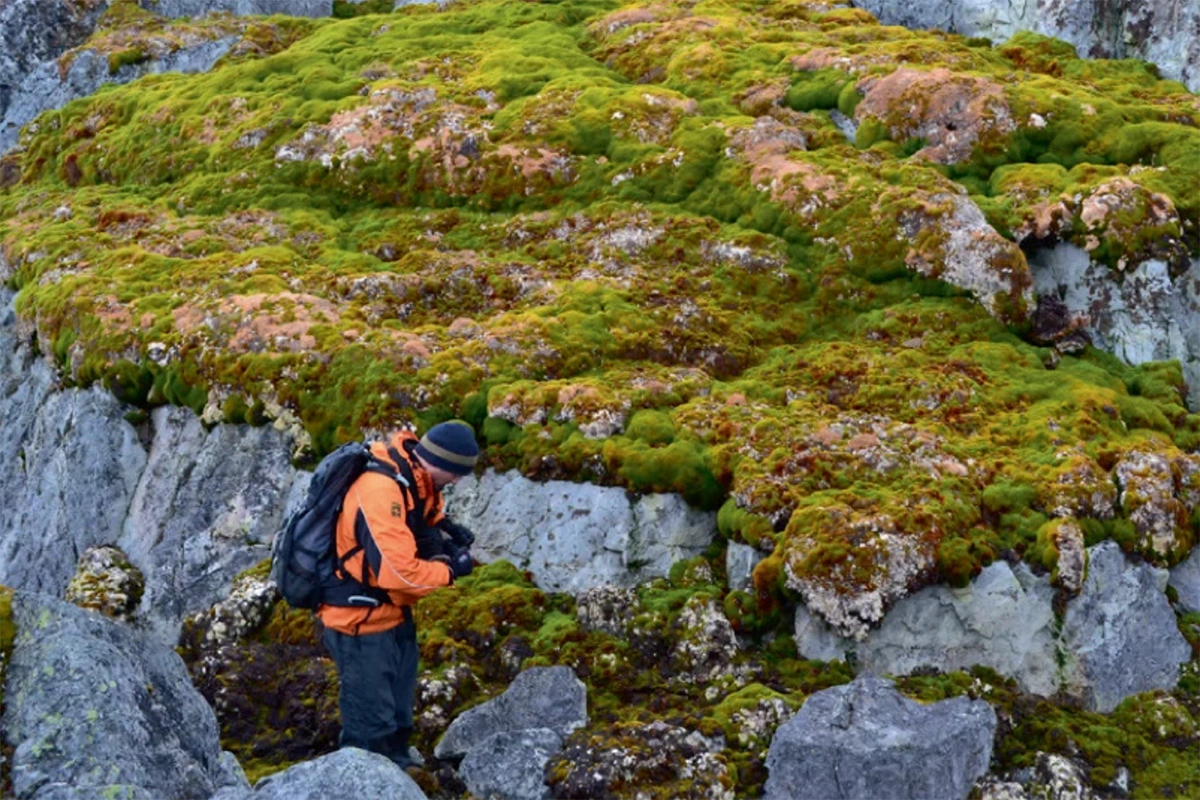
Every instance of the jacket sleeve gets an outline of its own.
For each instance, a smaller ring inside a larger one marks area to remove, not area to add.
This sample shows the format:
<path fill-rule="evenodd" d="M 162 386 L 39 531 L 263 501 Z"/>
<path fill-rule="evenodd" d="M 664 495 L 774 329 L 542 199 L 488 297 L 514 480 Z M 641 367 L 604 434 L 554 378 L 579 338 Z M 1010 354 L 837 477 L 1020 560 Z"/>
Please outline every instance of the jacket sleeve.
<path fill-rule="evenodd" d="M 391 591 L 398 591 L 410 597 L 420 597 L 451 583 L 452 574 L 448 565 L 438 562 L 421 560 L 417 557 L 415 539 L 406 522 L 407 509 L 403 495 L 392 480 L 383 475 L 367 474 L 354 483 L 350 491 L 356 495 L 351 499 L 359 509 L 359 524 L 364 524 L 379 553 L 379 569 L 376 577 L 379 587 Z"/>

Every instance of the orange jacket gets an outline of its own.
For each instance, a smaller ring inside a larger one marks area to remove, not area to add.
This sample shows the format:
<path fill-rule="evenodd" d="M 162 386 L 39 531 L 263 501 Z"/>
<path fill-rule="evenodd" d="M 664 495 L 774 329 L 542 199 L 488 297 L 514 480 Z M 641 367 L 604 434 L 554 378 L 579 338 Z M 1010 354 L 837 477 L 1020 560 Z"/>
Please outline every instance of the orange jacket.
<path fill-rule="evenodd" d="M 418 599 L 452 582 L 452 572 L 447 564 L 418 559 L 416 540 L 407 523 L 407 515 L 414 504 L 391 477 L 373 472 L 365 472 L 349 487 L 337 525 L 337 551 L 340 557 L 357 547 L 356 526 L 364 526 L 379 552 L 379 573 L 367 565 L 368 584 L 388 591 L 393 603 L 374 607 L 321 605 L 316 612 L 326 626 L 351 635 L 377 633 L 397 626 L 403 622 L 405 605 L 411 607 Z M 405 441 L 417 441 L 412 432 L 402 431 L 393 436 L 389 445 L 408 461 L 416 481 L 415 491 L 425 507 L 425 521 L 433 527 L 444 518 L 444 500 L 433 484 L 432 478 L 404 448 Z M 363 574 L 365 553 L 360 551 L 345 561 L 345 570 L 358 580 Z M 394 467 L 387 445 L 375 441 L 371 450 L 377 458 Z"/>

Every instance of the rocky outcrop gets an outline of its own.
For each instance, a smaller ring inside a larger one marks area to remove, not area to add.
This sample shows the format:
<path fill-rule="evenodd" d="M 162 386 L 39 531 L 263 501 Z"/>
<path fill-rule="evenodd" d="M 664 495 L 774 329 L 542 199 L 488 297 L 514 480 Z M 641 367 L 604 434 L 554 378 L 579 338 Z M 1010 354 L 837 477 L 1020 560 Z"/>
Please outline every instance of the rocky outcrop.
<path fill-rule="evenodd" d="M 440 759 L 450 759 L 463 757 L 485 740 L 497 733 L 547 728 L 562 737 L 587 724 L 586 687 L 568 666 L 530 668 L 520 673 L 506 691 L 498 697 L 470 709 L 454 720 L 437 746 L 434 754 Z"/>
<path fill-rule="evenodd" d="M 716 531 L 716 515 L 690 508 L 678 495 L 648 495 L 632 500 L 624 489 L 558 481 L 539 483 L 525 479 L 516 471 L 501 473 L 488 470 L 483 476 L 463 479 L 446 494 L 449 513 L 470 526 L 478 535 L 473 551 L 484 561 L 504 559 L 532 572 L 539 587 L 549 591 L 577 592 L 603 584 L 632 586 L 657 576 L 665 576 L 674 562 L 700 554 L 710 543 Z"/>
<path fill-rule="evenodd" d="M 846 800 L 865 797 L 922 800 L 965 798 L 976 780 L 987 772 L 997 720 L 987 703 L 959 697 L 925 706 L 902 696 L 889 681 L 865 674 L 851 683 L 813 694 L 796 715 L 777 730 L 765 764 L 770 774 L 763 795 L 770 800 Z"/>
<path fill-rule="evenodd" d="M 1188 558 L 1171 570 L 1169 584 L 1175 590 L 1179 605 L 1185 613 L 1193 613 L 1200 612 L 1200 548 L 1196 548 Z"/>
<path fill-rule="evenodd" d="M 333 5 L 332 0 L 137 0 L 142 8 L 153 13 L 172 18 L 187 17 L 199 17 L 211 14 L 228 13 L 238 16 L 281 14 L 296 17 L 326 17 L 332 15 Z"/>
<path fill-rule="evenodd" d="M 107 9 L 107 0 L 92 0 L 88 2 L 73 2 L 69 0 L 10 0 L 0 6 L 0 119 L 4 118 L 13 94 L 32 70 L 39 65 L 84 42 L 91 34 L 100 18 Z"/>
<path fill-rule="evenodd" d="M 234 576 L 268 557 L 273 536 L 282 524 L 283 512 L 296 471 L 290 464 L 291 442 L 274 428 L 224 425 L 207 430 L 190 410 L 163 406 L 151 413 L 154 436 L 145 468 L 131 502 L 117 543 L 148 578 L 139 615 L 166 641 L 175 642 L 183 617 L 208 609 L 228 594 Z"/>
<path fill-rule="evenodd" d="M 901 0 L 856 0 L 852 5 L 869 10 L 885 24 L 916 28 L 933 28 L 1003 41 L 1019 30 L 1028 30 L 1061 39 L 1074 45 L 1082 56 L 1097 58 L 1139 58 L 1157 64 L 1163 76 L 1184 82 L 1193 93 L 1200 89 L 1200 4 L 1192 0 L 1154 0 L 1150 2 L 1098 0 L 1053 0 L 985 2 L 978 0 L 923 0 L 914 3 Z"/>
<path fill-rule="evenodd" d="M 1092 260 L 1085 249 L 1066 243 L 1034 251 L 1029 259 L 1038 294 L 1056 294 L 1072 315 L 1078 319 L 1095 345 L 1133 365 L 1154 361 L 1177 359 L 1183 366 L 1185 380 L 1189 386 L 1188 405 L 1193 410 L 1200 409 L 1200 259 L 1193 259 L 1183 273 L 1175 274 L 1166 262 L 1152 259 L 1120 272 Z"/>
<path fill-rule="evenodd" d="M 390 800 L 425 800 L 426 796 L 414 780 L 388 759 L 380 755 L 355 748 L 345 748 L 312 760 L 301 763 L 260 780 L 252 790 L 233 788 L 223 789 L 210 800 L 346 800 L 360 800 L 364 798 L 386 798 Z"/>
<path fill-rule="evenodd" d="M 459 767 L 459 775 L 473 796 L 493 798 L 497 800 L 541 800 L 549 795 L 543 776 L 547 761 L 562 749 L 562 736 L 547 727 L 527 730 L 496 733 L 486 738 L 468 752 Z"/>
<path fill-rule="evenodd" d="M 23 329 L 15 323 L 10 296 L 3 298 L 5 311 L 0 313 L 0 429 L 0 483 L 5 501 L 0 508 L 0 583 L 16 588 L 40 591 L 61 596 L 76 569 L 80 554 L 92 547 L 115 542 L 146 457 L 135 430 L 124 418 L 125 408 L 103 389 L 54 391 L 57 381 L 51 368 L 35 356 Z"/>
<path fill-rule="evenodd" d="M 120 623 L 44 595 L 18 591 L 13 600 L 14 619 L 18 629 L 6 683 L 3 737 L 13 747 L 12 786 L 17 800 L 93 797 L 176 798 L 180 800 L 206 800 L 223 786 L 249 788 L 235 759 L 221 751 L 216 717 L 192 685 L 182 660 L 171 650 Z"/>
<path fill-rule="evenodd" d="M 1079 697 L 1089 708 L 1108 712 L 1125 696 L 1157 688 L 1173 688 L 1178 680 L 1180 665 L 1190 658 L 1190 650 L 1178 629 L 1161 584 L 1165 573 L 1148 565 L 1131 565 L 1116 543 L 1108 542 L 1089 549 L 1087 577 L 1078 596 L 1068 602 L 1060 631 L 1054 618 L 1054 590 L 1048 577 L 1035 577 L 1024 564 L 993 563 L 965 588 L 931 587 L 898 602 L 879 627 L 860 642 L 837 636 L 829 627 L 801 606 L 796 615 L 796 646 L 804 657 L 828 660 L 854 658 L 861 669 L 898 675 L 911 674 L 927 669 L 950 671 L 982 664 L 1016 680 L 1025 692 L 1046 696 L 1062 691 Z"/>
<path fill-rule="evenodd" d="M 209 41 L 201 40 L 164 55 L 135 64 L 127 64 L 112 71 L 109 57 L 105 54 L 91 50 L 77 52 L 64 74 L 57 61 L 47 61 L 30 72 L 13 93 L 7 111 L 0 120 L 0 152 L 7 150 L 17 142 L 21 128 L 44 111 L 60 108 L 72 100 L 93 94 L 104 85 L 129 83 L 148 74 L 174 71 L 183 72 L 206 72 L 238 42 L 238 36 L 227 36 Z"/>

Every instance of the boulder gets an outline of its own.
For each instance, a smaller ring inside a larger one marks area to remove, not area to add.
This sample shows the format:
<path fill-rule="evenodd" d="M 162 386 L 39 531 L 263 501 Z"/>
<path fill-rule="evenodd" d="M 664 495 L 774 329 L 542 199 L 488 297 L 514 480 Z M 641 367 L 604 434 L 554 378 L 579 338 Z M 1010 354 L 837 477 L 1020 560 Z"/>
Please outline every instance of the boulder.
<path fill-rule="evenodd" d="M 1058 293 L 1072 315 L 1084 321 L 1083 329 L 1097 347 L 1113 354 L 1132 365 L 1153 361 L 1177 359 L 1182 365 L 1189 392 L 1186 404 L 1194 411 L 1200 408 L 1200 326 L 1195 321 L 1200 318 L 1200 259 L 1191 259 L 1189 268 L 1173 277 L 1169 265 L 1162 260 L 1147 260 L 1118 274 L 1104 264 L 1093 261 L 1085 250 L 1072 244 L 1060 243 L 1052 247 L 1039 249 L 1030 254 L 1029 262 L 1038 294 Z"/>
<path fill-rule="evenodd" d="M 1035 3 L 981 0 L 928 0 L 916 2 L 901 0 L 860 0 L 854 4 L 873 13 L 885 24 L 914 28 L 934 28 L 964 35 L 986 37 L 1000 43 L 1021 30 L 1032 31 L 1064 40 L 1075 46 L 1082 56 L 1100 58 L 1139 58 L 1157 64 L 1163 76 L 1185 83 L 1193 93 L 1200 90 L 1200 4 L 1178 0 L 1151 0 L 1145 3 L 1126 0 L 1040 0 Z"/>
<path fill-rule="evenodd" d="M 273 15 L 277 14 L 296 17 L 327 17 L 332 15 L 333 7 L 333 0 L 139 0 L 139 5 L 146 10 L 162 16 L 174 18 L 185 17 L 199 17 L 216 13 L 228 13 L 238 16 L 263 15 Z"/>
<path fill-rule="evenodd" d="M 93 94 L 102 86 L 109 83 L 122 84 L 131 82 L 147 74 L 167 72 L 206 72 L 238 42 L 238 36 L 227 36 L 216 40 L 201 40 L 182 46 L 160 58 L 152 58 L 136 64 L 127 64 L 112 72 L 107 53 L 83 50 L 75 54 L 64 73 L 57 61 L 46 61 L 32 69 L 12 92 L 6 111 L 0 119 L 0 153 L 17 143 L 21 128 L 44 111 L 63 107 L 72 100 Z"/>
<path fill-rule="evenodd" d="M 753 586 L 752 574 L 754 569 L 766 556 L 754 547 L 735 542 L 729 542 L 726 554 L 726 568 L 728 588 L 732 591 L 753 591 Z"/>
<path fill-rule="evenodd" d="M 564 738 L 587 723 L 586 687 L 568 666 L 530 668 L 519 674 L 506 691 L 498 697 L 470 709 L 454 720 L 435 748 L 435 756 L 441 760 L 463 757 L 477 745 L 496 733 L 548 728 Z"/>
<path fill-rule="evenodd" d="M 81 556 L 78 569 L 67 588 L 64 599 L 83 608 L 91 609 L 113 618 L 129 621 L 133 612 L 137 608 L 144 590 L 144 578 L 138 570 L 130 564 L 122 552 L 112 546 L 102 546 L 89 549 Z"/>
<path fill-rule="evenodd" d="M 258 781 L 252 794 L 247 794 L 244 800 L 363 800 L 377 797 L 381 800 L 425 800 L 426 796 L 414 780 L 386 757 L 356 748 L 345 748 L 268 776 Z M 243 800 L 239 797 L 231 796 L 226 800 Z"/>
<path fill-rule="evenodd" d="M 473 529 L 478 537 L 473 550 L 482 561 L 505 559 L 533 573 L 536 584 L 544 590 L 575 593 L 604 584 L 631 587 L 654 577 L 666 576 L 672 564 L 704 552 L 716 533 L 716 514 L 690 509 L 679 495 L 647 495 L 633 500 L 624 489 L 558 481 L 540 483 L 528 480 L 515 471 L 499 473 L 489 469 L 482 477 L 468 476 L 446 493 L 449 513 Z"/>
<path fill-rule="evenodd" d="M 1065 657 L 1062 678 L 1065 691 L 1080 698 L 1087 709 L 1108 713 L 1126 696 L 1156 689 L 1173 689 L 1178 682 L 1181 666 L 1191 658 L 1191 649 L 1176 625 L 1176 620 L 1164 593 L 1168 574 L 1147 564 L 1131 565 L 1117 543 L 1105 542 L 1089 549 L 1088 571 L 1081 594 L 1068 604 L 1062 622 L 1061 646 Z"/>
<path fill-rule="evenodd" d="M 7 676 L 2 735 L 13 748 L 12 787 L 17 800 L 46 800 L 50 798 L 122 796 L 205 800 L 223 786 L 246 788 L 245 779 L 233 761 L 221 751 L 216 717 L 192 684 L 178 654 L 118 622 L 45 595 L 18 591 L 13 598 L 13 612 L 18 631 Z"/>
<path fill-rule="evenodd" d="M 507 731 L 494 734 L 481 741 L 467 753 L 459 767 L 459 775 L 472 795 L 500 800 L 542 800 L 550 795 L 543 778 L 545 766 L 552 756 L 562 749 L 562 736 L 546 727 L 522 731 Z"/>
<path fill-rule="evenodd" d="M 1054 591 L 1048 580 L 1036 578 L 1023 563 L 1013 568 L 1001 560 L 986 567 L 974 581 L 960 589 L 943 586 L 931 587 L 900 600 L 888 613 L 881 625 L 860 642 L 838 636 L 803 606 L 797 609 L 795 630 L 798 650 L 804 657 L 825 660 L 845 660 L 852 654 L 861 669 L 902 676 L 930 668 L 942 671 L 965 669 L 980 663 L 1016 680 L 1025 692 L 1051 696 L 1057 689 L 1053 600 Z"/>
<path fill-rule="evenodd" d="M 1193 613 L 1200 612 L 1200 547 L 1196 547 L 1192 552 L 1190 556 L 1170 571 L 1169 585 L 1175 589 L 1179 605 L 1185 613 Z"/>
<path fill-rule="evenodd" d="M 183 617 L 207 610 L 229 594 L 235 576 L 270 556 L 270 543 L 281 524 L 295 473 L 290 461 L 291 443 L 285 435 L 271 428 L 224 424 L 207 431 L 193 412 L 177 407 L 159 407 L 150 416 L 155 431 L 148 461 L 132 498 L 118 543 L 148 578 L 139 614 L 163 642 L 176 642 Z"/>
<path fill-rule="evenodd" d="M 123 418 L 127 408 L 100 387 L 52 393 L 39 389 L 45 379 L 38 361 L 32 367 L 32 381 L 37 388 L 23 398 L 2 400 L 4 406 L 14 406 L 16 418 L 4 414 L 0 443 L 5 449 L 0 455 L 0 491 L 6 499 L 0 511 L 0 584 L 61 596 L 74 573 L 79 556 L 90 547 L 113 543 L 118 537 L 124 516 L 147 457 L 134 428 Z M 35 410 L 32 401 L 39 396 L 45 399 Z"/>
<path fill-rule="evenodd" d="M 868 674 L 856 678 L 852 683 L 813 694 L 796 714 L 777 730 L 766 759 L 768 773 L 764 796 L 770 800 L 838 800 L 851 798 L 933 800 L 937 798 L 965 798 L 976 780 L 987 773 L 997 721 L 988 703 L 959 697 L 925 706 L 902 696 L 890 682 Z"/>
<path fill-rule="evenodd" d="M 109 4 L 105 1 L 80 3 L 71 0 L 10 0 L 0 5 L 0 120 L 4 117 L 11 100 L 13 88 L 19 86 L 27 75 L 40 63 L 54 59 L 67 50 L 84 42 L 91 34 Z M 7 148 L 0 146 L 0 152 Z"/>
<path fill-rule="evenodd" d="M 942 672 L 984 665 L 1016 680 L 1023 691 L 1048 697 L 1062 691 L 1079 697 L 1088 709 L 1108 712 L 1125 696 L 1157 688 L 1172 689 L 1178 681 L 1180 665 L 1189 659 L 1189 649 L 1178 629 L 1165 594 L 1164 572 L 1145 564 L 1131 564 L 1114 542 L 1106 542 L 1088 549 L 1086 576 L 1078 595 L 1068 600 L 1061 630 L 1057 631 L 1053 604 L 1055 592 L 1048 577 L 1034 576 L 1024 564 L 993 563 L 965 588 L 929 587 L 896 603 L 879 626 L 860 641 L 841 636 L 802 605 L 796 610 L 795 635 L 798 649 L 803 657 L 822 660 L 853 660 L 864 670 L 903 676 L 931 669 Z"/>

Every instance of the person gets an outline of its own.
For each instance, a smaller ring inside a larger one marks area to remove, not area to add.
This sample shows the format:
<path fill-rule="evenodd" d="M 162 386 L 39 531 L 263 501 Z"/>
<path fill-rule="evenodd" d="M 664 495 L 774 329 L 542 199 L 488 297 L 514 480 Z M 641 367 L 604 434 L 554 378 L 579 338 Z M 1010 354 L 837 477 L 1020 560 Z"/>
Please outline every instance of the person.
<path fill-rule="evenodd" d="M 360 583 L 385 590 L 390 602 L 380 603 L 365 597 L 363 605 L 320 605 L 316 611 L 324 627 L 323 640 L 336 665 L 339 678 L 340 747 L 357 747 L 383 754 L 405 769 L 417 763 L 410 748 L 418 661 L 418 650 L 412 610 L 418 599 L 471 573 L 473 562 L 469 549 L 474 534 L 446 518 L 441 489 L 473 471 L 480 452 L 469 424 L 453 421 L 435 425 L 420 439 L 407 430 L 396 433 L 388 443 L 372 442 L 372 453 L 412 484 L 409 491 L 403 490 L 394 476 L 367 470 L 350 485 L 337 523 L 336 546 L 341 570 Z M 445 539 L 442 531 L 452 531 L 454 539 Z"/>

